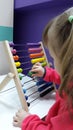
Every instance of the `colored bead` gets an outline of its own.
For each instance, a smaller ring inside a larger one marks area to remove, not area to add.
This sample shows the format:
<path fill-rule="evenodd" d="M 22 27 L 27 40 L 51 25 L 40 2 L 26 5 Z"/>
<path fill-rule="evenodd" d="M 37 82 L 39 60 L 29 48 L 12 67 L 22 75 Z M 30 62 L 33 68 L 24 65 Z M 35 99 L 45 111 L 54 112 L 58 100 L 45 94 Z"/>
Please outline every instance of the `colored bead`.
<path fill-rule="evenodd" d="M 10 47 L 14 47 L 14 43 L 13 42 L 9 42 Z"/>
<path fill-rule="evenodd" d="M 19 73 L 22 73 L 24 71 L 22 70 L 24 69 L 21 68 L 17 69 L 18 74 Z"/>
<path fill-rule="evenodd" d="M 23 92 L 26 93 L 26 89 L 23 88 Z"/>
<path fill-rule="evenodd" d="M 32 77 L 32 74 L 35 74 L 37 72 L 33 72 L 29 71 L 28 76 Z"/>
<path fill-rule="evenodd" d="M 19 78 L 21 81 L 23 77 L 20 75 L 19 74 Z"/>
<path fill-rule="evenodd" d="M 45 57 L 43 57 L 41 58 L 32 59 L 31 62 L 33 64 L 34 64 L 38 62 L 43 62 L 45 59 Z"/>
<path fill-rule="evenodd" d="M 19 56 L 17 55 L 12 57 L 15 59 L 13 60 L 18 61 L 19 60 Z"/>
<path fill-rule="evenodd" d="M 16 67 L 20 67 L 21 63 L 19 62 L 15 62 Z"/>
<path fill-rule="evenodd" d="M 14 50 L 11 50 L 12 54 L 16 54 L 17 50 L 16 52 L 16 49 L 12 49 Z"/>
<path fill-rule="evenodd" d="M 47 65 L 47 62 L 43 62 L 42 65 L 43 67 Z"/>

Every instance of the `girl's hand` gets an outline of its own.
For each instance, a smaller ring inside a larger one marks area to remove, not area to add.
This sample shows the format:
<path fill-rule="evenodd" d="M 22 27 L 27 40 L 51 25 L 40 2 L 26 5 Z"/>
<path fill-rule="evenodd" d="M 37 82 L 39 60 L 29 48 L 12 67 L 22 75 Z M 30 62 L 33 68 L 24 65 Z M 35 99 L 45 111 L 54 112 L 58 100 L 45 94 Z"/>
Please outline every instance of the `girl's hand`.
<path fill-rule="evenodd" d="M 22 128 L 21 127 L 22 122 L 27 116 L 31 115 L 30 114 L 22 109 L 18 110 L 18 111 L 14 117 L 13 118 L 13 126 L 18 127 Z"/>
<path fill-rule="evenodd" d="M 42 67 L 41 63 L 37 63 L 35 64 L 34 64 L 30 72 L 32 72 L 32 77 L 43 77 L 44 73 L 45 73 L 45 69 Z"/>

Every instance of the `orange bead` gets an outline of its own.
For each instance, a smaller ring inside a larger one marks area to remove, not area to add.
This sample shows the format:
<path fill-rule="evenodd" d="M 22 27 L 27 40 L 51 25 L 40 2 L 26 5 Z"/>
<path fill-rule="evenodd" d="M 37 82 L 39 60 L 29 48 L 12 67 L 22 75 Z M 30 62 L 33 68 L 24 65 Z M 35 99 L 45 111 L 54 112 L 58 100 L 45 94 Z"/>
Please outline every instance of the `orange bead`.
<path fill-rule="evenodd" d="M 17 55 L 12 57 L 15 59 L 13 60 L 18 61 L 19 60 L 19 56 Z"/>
<path fill-rule="evenodd" d="M 42 52 L 38 53 L 30 54 L 29 57 L 31 58 L 36 58 L 41 57 L 45 54 Z"/>

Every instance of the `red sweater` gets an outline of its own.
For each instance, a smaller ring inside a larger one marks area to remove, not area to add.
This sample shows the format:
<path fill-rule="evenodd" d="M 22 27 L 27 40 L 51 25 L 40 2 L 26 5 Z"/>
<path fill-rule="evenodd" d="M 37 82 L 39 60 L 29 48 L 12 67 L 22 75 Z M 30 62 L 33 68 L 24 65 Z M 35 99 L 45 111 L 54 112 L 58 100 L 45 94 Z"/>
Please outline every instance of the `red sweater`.
<path fill-rule="evenodd" d="M 60 98 L 57 91 L 56 96 L 56 101 L 55 103 L 49 111 L 45 119 L 45 121 L 41 120 L 37 115 L 31 115 L 25 118 L 22 123 L 22 130 L 73 130 L 73 121 L 70 116 L 70 115 L 66 102 L 66 97 L 62 99 L 61 96 Z M 46 68 L 46 74 L 44 78 L 45 80 L 50 81 L 54 81 L 56 83 L 60 83 L 60 77 L 56 71 L 52 69 L 48 68 Z M 70 111 L 73 113 L 73 110 Z"/>
<path fill-rule="evenodd" d="M 45 75 L 44 80 L 48 82 L 52 82 L 56 84 L 60 84 L 61 82 L 60 76 L 55 69 L 50 68 L 46 67 L 45 69 L 46 71 Z"/>

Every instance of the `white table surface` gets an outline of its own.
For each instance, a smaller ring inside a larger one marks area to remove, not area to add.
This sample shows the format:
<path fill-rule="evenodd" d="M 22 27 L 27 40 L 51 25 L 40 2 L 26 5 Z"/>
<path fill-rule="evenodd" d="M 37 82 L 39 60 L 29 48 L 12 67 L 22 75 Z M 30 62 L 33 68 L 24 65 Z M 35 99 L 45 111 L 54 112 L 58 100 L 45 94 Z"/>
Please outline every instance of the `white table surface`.
<path fill-rule="evenodd" d="M 17 128 L 12 125 L 13 117 L 18 110 L 19 109 L 21 108 L 21 104 L 19 99 L 18 94 L 16 90 L 16 88 L 13 80 L 11 80 L 0 93 L 0 130 L 20 130 L 20 128 Z M 48 94 L 44 97 L 43 98 L 39 98 L 30 104 L 29 111 L 29 112 L 33 114 L 37 114 L 40 118 L 43 118 L 47 113 L 50 108 L 55 101 L 55 93 L 50 93 Z M 0 84 L 1 82 L 5 76 L 0 76 Z M 25 76 L 21 82 L 23 83 L 24 82 L 26 77 Z M 29 84 L 28 82 L 25 86 L 25 88 L 29 86 Z M 30 84 L 33 85 L 31 84 L 35 84 L 33 80 Z M 29 99 L 30 100 L 34 99 L 34 96 L 31 96 L 33 97 Z M 14 87 L 14 88 L 12 89 L 9 88 L 11 88 Z M 30 89 L 29 92 L 27 93 L 30 93 Z M 11 89 L 9 91 L 8 88 L 9 89 Z M 6 91 L 7 89 L 8 91 Z M 28 77 L 27 78 L 28 80 Z"/>

